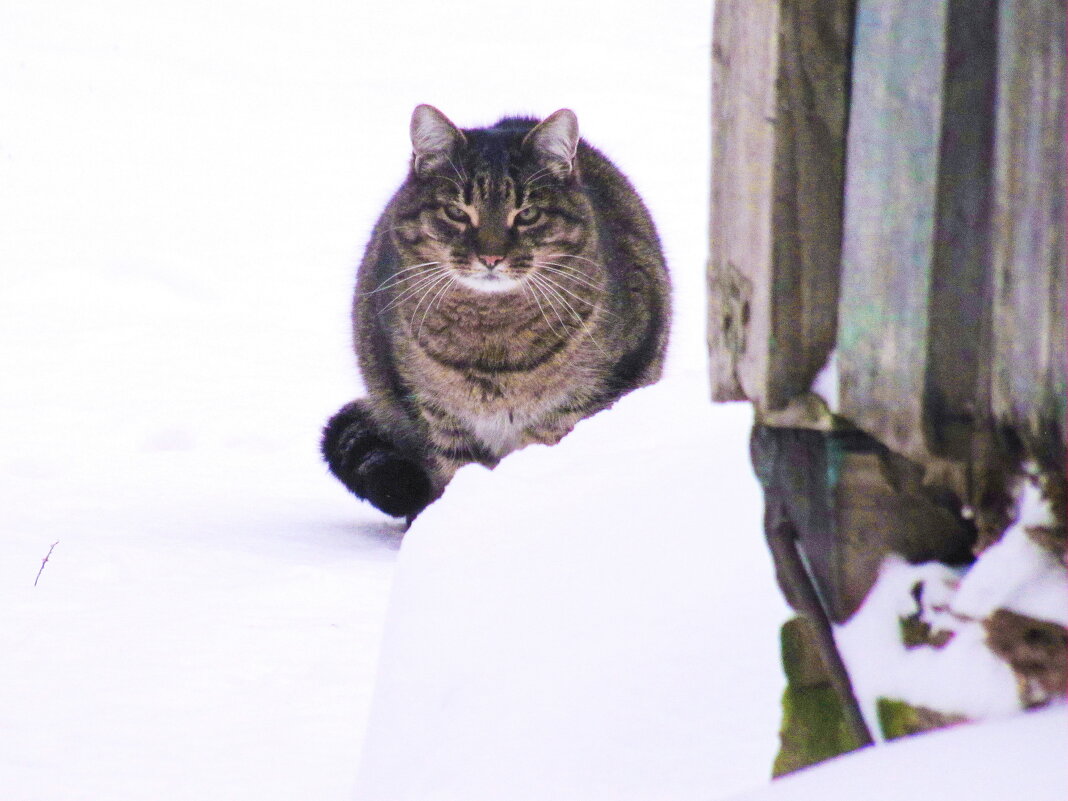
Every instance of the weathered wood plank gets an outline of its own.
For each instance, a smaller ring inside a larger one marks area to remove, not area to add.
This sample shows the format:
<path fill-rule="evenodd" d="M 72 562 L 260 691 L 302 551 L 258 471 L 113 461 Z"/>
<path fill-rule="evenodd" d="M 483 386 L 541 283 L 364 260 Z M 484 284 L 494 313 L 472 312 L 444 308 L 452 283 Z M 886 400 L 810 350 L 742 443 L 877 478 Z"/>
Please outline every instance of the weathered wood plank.
<path fill-rule="evenodd" d="M 855 36 L 852 101 L 848 148 L 838 357 L 841 413 L 899 453 L 923 461 L 929 454 L 925 437 L 925 397 L 929 360 L 928 345 L 932 329 L 929 314 L 935 289 L 937 213 L 949 205 L 939 194 L 954 190 L 952 183 L 939 181 L 949 0 L 858 0 Z"/>
<path fill-rule="evenodd" d="M 714 9 L 712 56 L 712 175 L 710 216 L 709 305 L 708 341 L 713 398 L 719 401 L 757 399 L 763 394 L 750 378 L 755 374 L 767 374 L 767 348 L 763 343 L 768 338 L 770 318 L 768 296 L 771 244 L 771 204 L 774 149 L 775 81 L 777 74 L 779 12 L 776 3 L 751 3 L 744 0 L 719 0 Z"/>
<path fill-rule="evenodd" d="M 993 364 L 991 404 L 994 417 L 1031 441 L 1029 448 L 1052 452 L 1063 463 L 1066 376 L 1065 183 L 1066 106 L 1065 101 L 1066 0 L 1001 0 L 999 18 L 997 131 L 995 160 Z"/>
<path fill-rule="evenodd" d="M 718 0 L 713 31 L 713 172 L 710 232 L 708 332 L 713 395 L 716 400 L 751 399 L 759 413 L 780 408 L 808 388 L 834 344 L 841 229 L 841 201 L 852 1 L 848 0 L 786 0 L 755 3 L 748 0 Z"/>
<path fill-rule="evenodd" d="M 897 451 L 912 456 L 925 453 L 922 438 L 922 401 L 925 370 L 942 103 L 941 104 L 947 0 L 858 0 L 855 34 L 852 102 L 848 146 L 838 360 L 842 414 Z"/>
<path fill-rule="evenodd" d="M 774 379 L 767 381 L 767 408 L 776 409 L 807 389 L 835 346 L 841 253 L 846 126 L 848 121 L 849 67 L 852 39 L 853 3 L 839 0 L 791 0 L 781 4 L 780 43 L 780 69 L 778 81 L 773 223 L 772 227 L 773 271 L 769 367 Z"/>
<path fill-rule="evenodd" d="M 928 312 L 927 363 L 923 397 L 925 446 L 936 455 L 961 461 L 970 458 L 974 429 L 981 420 L 990 349 L 989 343 L 991 280 L 991 220 L 997 33 L 995 0 L 952 0 L 947 13 L 943 110 L 936 195 L 932 274 Z"/>

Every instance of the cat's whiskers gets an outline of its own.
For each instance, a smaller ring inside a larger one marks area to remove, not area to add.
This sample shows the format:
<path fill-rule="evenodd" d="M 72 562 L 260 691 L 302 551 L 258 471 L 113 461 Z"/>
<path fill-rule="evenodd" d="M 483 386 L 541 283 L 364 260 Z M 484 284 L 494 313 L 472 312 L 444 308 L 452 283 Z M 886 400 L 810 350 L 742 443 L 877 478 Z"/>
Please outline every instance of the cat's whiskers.
<path fill-rule="evenodd" d="M 574 272 L 557 270 L 545 265 L 550 263 L 535 262 L 544 273 L 550 273 L 561 276 L 561 278 L 572 280 L 587 286 L 600 294 L 603 290 L 603 286 L 599 284 L 592 284 L 584 275 Z M 550 281 L 560 289 L 578 300 L 588 304 L 593 305 L 590 301 L 579 296 L 556 281 Z M 600 309 L 603 314 L 616 319 L 619 316 L 605 308 Z M 550 280 L 547 275 L 542 275 L 543 279 Z"/>
<path fill-rule="evenodd" d="M 546 175 L 537 181 L 527 184 L 526 187 L 525 192 L 528 199 L 535 192 L 547 186 L 551 183 L 551 176 Z"/>
<path fill-rule="evenodd" d="M 547 254 L 544 258 L 573 258 L 583 260 L 599 268 L 603 268 L 602 264 L 587 257 L 576 254 L 564 253 L 556 253 L 554 254 Z"/>
<path fill-rule="evenodd" d="M 551 278 L 547 275 L 542 274 L 538 277 L 543 281 L 557 289 L 557 290 L 566 294 L 577 301 L 593 308 L 596 304 L 592 301 L 582 297 L 569 289 L 561 283 Z"/>
<path fill-rule="evenodd" d="M 468 183 L 468 178 L 465 172 L 461 171 L 447 154 L 443 154 L 450 165 L 462 183 Z"/>
<path fill-rule="evenodd" d="M 553 335 L 559 338 L 564 338 L 566 335 L 567 328 L 559 314 L 556 310 L 555 306 L 551 306 L 564 329 L 564 334 L 559 333 L 553 325 L 539 299 L 539 294 L 537 285 L 532 281 L 522 283 L 524 291 L 529 290 L 531 296 L 534 300 L 544 321 L 549 328 Z M 548 303 L 549 299 L 546 295 L 546 300 Z M 541 290 L 543 294 L 545 290 Z"/>
<path fill-rule="evenodd" d="M 583 284 L 596 291 L 600 291 L 602 288 L 601 284 L 592 282 L 587 276 L 580 272 L 569 268 L 565 265 L 559 264 L 553 262 L 535 261 L 534 264 L 546 271 L 561 275 Z"/>
<path fill-rule="evenodd" d="M 540 187 L 534 186 L 535 182 L 542 178 L 551 176 L 554 167 L 550 166 L 543 166 L 542 168 L 536 171 L 526 179 L 525 184 L 528 193 Z"/>
<path fill-rule="evenodd" d="M 455 187 L 457 194 L 457 199 L 462 202 L 465 196 L 465 190 L 463 184 L 460 182 L 447 176 L 440 176 L 445 178 Z"/>
<path fill-rule="evenodd" d="M 553 295 L 555 294 L 557 299 L 561 299 L 560 293 L 554 293 L 552 289 L 545 284 L 539 281 L 534 281 L 534 285 L 540 288 L 543 297 L 553 311 L 564 330 L 565 334 L 568 333 L 569 324 L 574 327 L 574 324 L 562 317 L 558 308 L 557 300 L 554 300 Z"/>
<path fill-rule="evenodd" d="M 598 349 L 606 358 L 610 358 L 607 353 L 590 331 L 586 321 L 581 317 L 570 303 L 557 291 L 552 287 L 559 286 L 545 276 L 538 276 L 531 273 L 530 278 L 535 284 L 541 285 L 543 290 L 552 293 L 562 303 L 564 307 L 575 319 L 577 324 Z"/>
<path fill-rule="evenodd" d="M 409 329 L 414 328 L 415 324 L 415 320 L 424 301 L 440 286 L 444 283 L 446 284 L 451 275 L 447 273 L 437 276 L 435 280 L 428 285 L 421 286 L 421 293 L 413 309 L 409 325 Z"/>
<path fill-rule="evenodd" d="M 552 167 L 548 166 L 544 166 L 539 169 L 535 171 L 532 175 L 527 178 L 527 183 L 529 183 L 544 175 L 548 174 L 552 171 Z"/>
<path fill-rule="evenodd" d="M 440 267 L 419 276 L 416 284 L 406 289 L 382 309 L 378 313 L 383 313 L 413 296 L 429 284 L 434 283 L 443 275 L 449 274 L 449 267 Z"/>
<path fill-rule="evenodd" d="M 455 276 L 450 273 L 447 277 L 447 279 L 434 297 L 427 306 L 416 332 L 416 338 L 418 341 L 423 326 L 429 314 L 434 307 L 454 286 L 456 281 Z M 418 311 L 418 306 L 421 305 L 422 299 L 417 305 L 415 310 Z M 414 312 L 412 320 L 414 321 Z"/>
<path fill-rule="evenodd" d="M 584 319 L 559 291 L 559 285 L 542 275 L 537 276 L 531 275 L 529 279 L 542 288 L 545 292 L 550 293 L 563 305 L 565 309 L 575 320 L 577 324 L 584 325 Z M 591 311 L 593 305 L 586 301 L 587 304 L 591 306 Z"/>
<path fill-rule="evenodd" d="M 404 300 L 412 293 L 423 287 L 427 283 L 445 272 L 448 268 L 440 266 L 403 278 L 390 286 L 383 288 L 397 290 L 401 293 L 394 297 L 392 301 L 384 307 L 383 311 Z"/>
<path fill-rule="evenodd" d="M 556 303 L 543 285 L 536 283 L 534 285 L 540 288 L 542 297 L 553 313 L 560 324 L 562 331 L 561 337 L 565 337 L 569 336 L 567 320 L 562 316 Z"/>
<path fill-rule="evenodd" d="M 403 275 L 417 269 L 440 264 L 439 260 L 413 265 L 397 271 L 387 278 L 374 289 L 360 294 L 365 295 L 371 295 L 415 279 L 419 275 L 400 278 Z"/>

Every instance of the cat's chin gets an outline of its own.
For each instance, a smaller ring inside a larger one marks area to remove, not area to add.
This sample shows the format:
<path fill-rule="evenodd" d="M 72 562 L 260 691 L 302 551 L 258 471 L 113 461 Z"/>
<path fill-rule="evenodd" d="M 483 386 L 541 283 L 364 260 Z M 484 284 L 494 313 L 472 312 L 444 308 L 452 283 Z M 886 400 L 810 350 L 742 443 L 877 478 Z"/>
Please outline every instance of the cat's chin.
<path fill-rule="evenodd" d="M 455 279 L 464 286 L 477 292 L 488 294 L 500 294 L 519 290 L 522 282 L 514 278 L 493 273 L 483 273 L 485 274 L 460 276 Z"/>

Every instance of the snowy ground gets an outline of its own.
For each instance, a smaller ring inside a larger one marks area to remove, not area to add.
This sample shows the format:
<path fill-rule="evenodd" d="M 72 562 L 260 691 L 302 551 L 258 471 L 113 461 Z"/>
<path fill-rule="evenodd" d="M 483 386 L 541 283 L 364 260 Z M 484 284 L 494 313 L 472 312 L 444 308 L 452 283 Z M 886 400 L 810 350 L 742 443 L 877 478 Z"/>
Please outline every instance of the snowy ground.
<path fill-rule="evenodd" d="M 350 798 L 353 791 L 400 532 L 394 523 L 355 502 L 326 474 L 314 448 L 322 420 L 358 392 L 348 341 L 347 315 L 354 268 L 371 224 L 406 169 L 408 116 L 417 102 L 435 102 L 461 124 L 491 123 L 499 114 L 574 108 L 592 140 L 613 154 L 649 196 L 686 295 L 678 329 L 698 372 L 705 202 L 707 7 L 695 2 L 652 16 L 620 15 L 616 4 L 515 6 L 438 4 L 80 3 L 18 0 L 0 7 L 0 440 L 0 489 L 5 547 L 0 566 L 0 781 L 4 798 Z M 441 41 L 447 30 L 464 30 L 467 44 Z M 41 560 L 58 543 L 34 588 Z M 655 56 L 659 69 L 651 76 L 643 63 Z"/>
<path fill-rule="evenodd" d="M 863 799 L 867 801 L 939 801 L 943 799 L 965 799 L 969 801 L 1059 801 L 1068 796 L 1068 771 L 1063 760 L 1068 746 L 1068 717 L 1063 706 L 984 724 L 958 727 L 905 739 L 838 758 L 784 778 L 763 789 L 735 797 L 731 801 L 809 801 L 816 799 Z"/>
<path fill-rule="evenodd" d="M 761 541 L 759 487 L 736 455 L 746 452 L 750 410 L 739 405 L 710 412 L 699 382 L 679 378 L 624 399 L 609 413 L 584 422 L 559 446 L 532 448 L 507 460 L 491 474 L 478 466 L 463 469 L 444 498 L 415 522 L 401 552 L 358 797 L 362 799 L 684 799 L 716 796 L 765 782 L 775 749 L 781 687 L 777 631 L 785 615 Z"/>
<path fill-rule="evenodd" d="M 709 3 L 688 0 L 657 8 L 617 3 L 257 3 L 222 0 L 165 4 L 15 0 L 0 6 L 0 495 L 4 552 L 0 565 L 0 797 L 17 801 L 83 799 L 301 799 L 501 797 L 604 798 L 717 798 L 765 782 L 774 750 L 779 692 L 775 626 L 785 617 L 759 533 L 760 503 L 746 454 L 747 410 L 705 404 L 703 344 Z M 406 170 L 408 116 L 418 102 L 434 102 L 461 125 L 487 124 L 503 113 L 576 110 L 585 134 L 629 172 L 657 219 L 676 282 L 676 325 L 668 379 L 580 427 L 562 446 L 519 453 L 493 474 L 470 467 L 403 540 L 398 525 L 351 499 L 321 466 L 315 448 L 321 421 L 357 392 L 346 317 L 354 268 L 373 220 Z"/>

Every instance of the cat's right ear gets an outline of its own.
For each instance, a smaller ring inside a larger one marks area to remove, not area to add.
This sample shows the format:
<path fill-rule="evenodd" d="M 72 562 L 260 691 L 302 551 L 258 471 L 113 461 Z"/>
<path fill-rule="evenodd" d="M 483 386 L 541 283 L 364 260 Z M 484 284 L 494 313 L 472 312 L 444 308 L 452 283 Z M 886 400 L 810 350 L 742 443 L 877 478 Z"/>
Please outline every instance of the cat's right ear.
<path fill-rule="evenodd" d="M 413 149 L 412 167 L 417 176 L 424 177 L 441 167 L 449 163 L 456 149 L 464 144 L 465 138 L 463 134 L 444 114 L 434 107 L 426 104 L 421 104 L 415 108 L 411 119 L 410 132 Z"/>
<path fill-rule="evenodd" d="M 564 108 L 556 111 L 531 130 L 524 139 L 522 146 L 533 152 L 542 164 L 557 178 L 564 179 L 573 173 L 579 141 L 578 119 L 572 110 Z"/>

